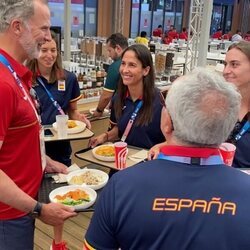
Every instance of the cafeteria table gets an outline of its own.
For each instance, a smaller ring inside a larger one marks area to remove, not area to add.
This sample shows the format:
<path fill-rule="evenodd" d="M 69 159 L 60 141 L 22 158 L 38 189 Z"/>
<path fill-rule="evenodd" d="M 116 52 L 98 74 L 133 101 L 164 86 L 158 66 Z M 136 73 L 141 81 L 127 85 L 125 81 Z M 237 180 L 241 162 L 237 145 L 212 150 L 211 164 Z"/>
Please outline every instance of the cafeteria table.
<path fill-rule="evenodd" d="M 79 159 L 92 163 L 105 167 L 115 170 L 120 170 L 115 167 L 115 162 L 105 161 L 100 160 L 95 158 L 92 153 L 92 148 L 86 148 L 75 153 L 75 157 L 76 157 Z M 146 156 L 145 158 L 137 159 L 139 158 L 135 159 L 138 161 L 131 160 L 131 157 L 142 150 L 147 152 L 147 150 L 140 148 L 128 145 L 128 153 L 126 163 L 126 167 L 130 167 L 138 163 L 139 162 L 146 160 Z"/>
<path fill-rule="evenodd" d="M 71 134 L 67 134 L 67 137 L 65 138 L 58 138 L 56 130 L 54 129 L 52 125 L 46 125 L 42 127 L 45 129 L 43 130 L 51 130 L 49 131 L 53 134 L 44 137 L 45 142 L 57 141 L 70 140 L 88 139 L 92 137 L 95 134 L 92 131 L 87 128 L 85 128 L 82 132 Z"/>

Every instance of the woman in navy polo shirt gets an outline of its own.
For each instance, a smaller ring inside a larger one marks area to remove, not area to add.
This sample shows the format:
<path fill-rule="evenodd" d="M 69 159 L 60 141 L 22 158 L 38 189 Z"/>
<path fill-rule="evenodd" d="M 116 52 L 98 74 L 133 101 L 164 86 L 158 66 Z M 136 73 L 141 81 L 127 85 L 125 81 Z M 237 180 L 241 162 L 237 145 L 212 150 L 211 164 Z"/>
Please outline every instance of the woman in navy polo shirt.
<path fill-rule="evenodd" d="M 47 91 L 49 91 L 53 98 L 59 104 L 63 111 L 65 113 L 69 115 L 69 119 L 80 120 L 86 123 L 89 128 L 90 124 L 84 115 L 79 113 L 77 109 L 77 102 L 81 97 L 79 86 L 76 76 L 72 73 L 63 69 L 58 43 L 55 32 L 51 32 L 52 40 L 43 44 L 41 47 L 39 59 L 30 60 L 27 65 L 33 73 L 33 86 L 39 99 L 41 107 L 41 119 L 43 125 L 52 125 L 56 120 L 56 115 L 60 114 L 60 110 L 58 110 L 52 102 Z M 51 158 L 69 166 L 71 165 L 71 147 L 69 141 L 62 141 L 58 142 L 49 142 L 45 143 L 46 148 L 46 152 Z"/>
<path fill-rule="evenodd" d="M 120 140 L 122 138 L 130 145 L 148 149 L 156 144 L 164 141 L 164 137 L 160 128 L 160 124 L 162 113 L 162 108 L 165 104 L 162 96 L 159 90 L 155 87 L 154 80 L 155 79 L 153 63 L 150 51 L 144 45 L 136 44 L 127 48 L 122 55 L 122 60 L 120 68 L 121 79 L 118 85 L 118 91 L 112 100 L 111 107 L 110 130 L 90 140 L 89 145 L 93 147 L 104 142 Z M 128 123 L 133 125 L 128 125 Z"/>
<path fill-rule="evenodd" d="M 224 78 L 229 82 L 231 82 L 237 86 L 242 97 L 240 113 L 238 122 L 236 123 L 235 127 L 230 136 L 228 141 L 234 143 L 236 146 L 236 151 L 233 164 L 234 167 L 243 168 L 250 168 L 250 153 L 249 155 L 250 147 L 250 123 L 246 123 L 248 121 L 250 122 L 250 42 L 244 41 L 240 41 L 240 42 L 232 44 L 228 49 L 225 60 L 225 67 L 223 73 Z"/>

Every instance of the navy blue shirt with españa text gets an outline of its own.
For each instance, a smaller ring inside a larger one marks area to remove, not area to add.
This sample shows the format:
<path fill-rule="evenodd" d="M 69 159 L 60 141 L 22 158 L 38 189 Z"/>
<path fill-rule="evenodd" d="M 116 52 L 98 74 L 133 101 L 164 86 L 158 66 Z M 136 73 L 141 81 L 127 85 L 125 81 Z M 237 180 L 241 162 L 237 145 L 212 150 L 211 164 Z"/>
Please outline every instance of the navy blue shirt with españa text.
<path fill-rule="evenodd" d="M 89 228 L 85 238 L 85 245 L 98 249 L 133 249 L 201 250 L 229 250 L 250 249 L 250 218 L 249 214 L 250 208 L 250 176 L 237 169 L 223 165 L 206 165 L 200 166 L 161 159 L 157 159 L 131 167 L 114 174 L 100 196 Z"/>

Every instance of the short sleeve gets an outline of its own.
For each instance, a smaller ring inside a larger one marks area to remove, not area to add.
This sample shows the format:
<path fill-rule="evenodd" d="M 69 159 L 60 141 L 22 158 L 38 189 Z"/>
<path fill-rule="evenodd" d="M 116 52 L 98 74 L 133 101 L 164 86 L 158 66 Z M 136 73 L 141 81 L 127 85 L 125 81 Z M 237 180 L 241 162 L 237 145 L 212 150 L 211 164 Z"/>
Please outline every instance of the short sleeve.
<path fill-rule="evenodd" d="M 79 89 L 79 84 L 75 75 L 76 74 L 70 73 L 72 72 L 65 71 L 66 79 L 66 83 L 67 81 L 66 85 L 70 86 L 71 91 L 70 102 L 77 100 L 81 98 L 80 87 Z"/>
<path fill-rule="evenodd" d="M 108 70 L 106 79 L 104 87 L 107 91 L 110 91 L 115 92 L 117 90 L 117 86 L 120 78 L 119 68 L 120 68 L 121 61 L 120 59 L 114 62 L 110 65 Z"/>

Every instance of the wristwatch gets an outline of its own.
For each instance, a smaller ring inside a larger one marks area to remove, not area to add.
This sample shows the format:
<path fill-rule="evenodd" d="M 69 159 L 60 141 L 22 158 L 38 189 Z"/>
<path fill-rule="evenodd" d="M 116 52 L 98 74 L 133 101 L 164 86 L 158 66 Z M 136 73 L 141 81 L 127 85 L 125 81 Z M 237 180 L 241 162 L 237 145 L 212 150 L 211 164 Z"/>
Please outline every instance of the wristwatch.
<path fill-rule="evenodd" d="M 41 214 L 41 212 L 43 204 L 39 202 L 37 202 L 34 208 L 29 214 L 29 216 L 31 216 L 33 218 L 38 218 Z"/>
<path fill-rule="evenodd" d="M 100 110 L 97 106 L 96 110 L 98 113 L 102 113 L 104 111 Z"/>

